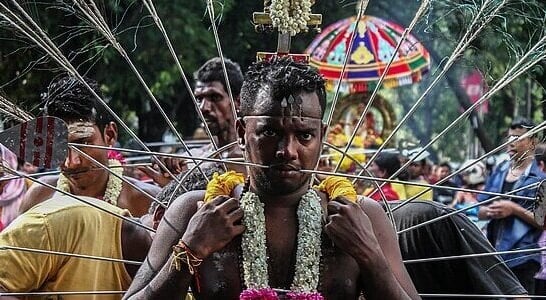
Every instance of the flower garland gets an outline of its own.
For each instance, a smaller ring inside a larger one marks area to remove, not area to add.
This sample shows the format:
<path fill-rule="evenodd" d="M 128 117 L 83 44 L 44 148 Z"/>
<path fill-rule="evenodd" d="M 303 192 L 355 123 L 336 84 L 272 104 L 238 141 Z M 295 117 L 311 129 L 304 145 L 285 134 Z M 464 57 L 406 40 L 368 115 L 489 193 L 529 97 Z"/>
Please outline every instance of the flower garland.
<path fill-rule="evenodd" d="M 319 281 L 321 249 L 322 215 L 321 199 L 314 190 L 310 189 L 302 197 L 298 206 L 297 212 L 299 228 L 298 228 L 295 275 L 290 291 L 287 295 L 289 299 L 302 300 L 324 300 L 323 296 L 317 292 Z M 268 277 L 264 205 L 256 194 L 251 192 L 245 192 L 240 199 L 240 205 L 244 213 L 242 222 L 246 229 L 242 236 L 241 246 L 242 250 L 243 279 L 247 288 L 240 295 L 240 300 L 275 300 L 279 298 L 275 290 L 269 287 Z M 244 182 L 244 178 L 242 174 L 231 171 L 220 175 L 215 174 L 207 186 L 205 201 L 209 201 L 220 195 L 230 195 L 235 186 Z M 352 202 L 357 202 L 357 194 L 351 182 L 343 177 L 328 176 L 319 186 L 315 187 L 321 191 L 325 192 L 330 200 L 342 195 Z"/>
<path fill-rule="evenodd" d="M 308 27 L 307 23 L 310 19 L 311 9 L 312 4 L 311 0 L 272 0 L 270 7 L 270 17 L 272 21 L 272 26 L 278 29 L 281 34 L 286 34 L 288 33 L 293 36 L 302 31 L 307 31 Z"/>
<path fill-rule="evenodd" d="M 296 266 L 294 278 L 288 298 L 293 299 L 324 299 L 316 290 L 319 282 L 319 267 L 321 252 L 321 235 L 322 227 L 321 222 L 322 210 L 319 197 L 314 190 L 310 189 L 307 193 L 302 196 L 297 212 L 299 226 L 297 239 Z M 241 245 L 242 249 L 244 281 L 248 289 L 241 293 L 240 298 L 245 300 L 256 299 L 278 299 L 276 292 L 269 287 L 268 279 L 266 245 L 264 205 L 256 194 L 251 192 L 246 192 L 241 198 L 240 203 L 244 213 L 242 222 L 246 229 L 242 236 Z"/>
<path fill-rule="evenodd" d="M 103 200 L 115 206 L 117 206 L 118 199 L 122 189 L 122 180 L 119 178 L 122 176 L 123 170 L 121 162 L 115 159 L 108 159 L 108 166 L 112 168 L 112 172 L 118 176 L 113 176 L 109 175 L 108 180 L 103 198 Z M 71 192 L 68 178 L 61 173 L 59 176 L 57 183 L 57 189 L 66 192 Z"/>

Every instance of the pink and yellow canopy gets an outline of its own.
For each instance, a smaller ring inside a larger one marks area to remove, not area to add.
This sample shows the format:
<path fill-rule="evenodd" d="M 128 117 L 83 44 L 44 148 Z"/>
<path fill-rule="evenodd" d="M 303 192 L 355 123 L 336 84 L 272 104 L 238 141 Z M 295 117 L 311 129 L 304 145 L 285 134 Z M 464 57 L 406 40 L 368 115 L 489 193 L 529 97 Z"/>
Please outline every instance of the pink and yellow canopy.
<path fill-rule="evenodd" d="M 341 85 L 342 92 L 348 93 L 365 92 L 374 88 L 395 50 L 404 30 L 400 25 L 372 16 L 363 16 L 358 26 L 350 52 L 349 59 Z M 328 82 L 327 89 L 331 91 L 335 89 L 336 84 L 339 80 L 351 35 L 355 29 L 356 17 L 350 17 L 339 21 L 325 28 L 322 32 L 310 45 L 306 50 L 310 57 L 310 64 L 318 68 Z M 413 83 L 420 81 L 422 77 L 430 69 L 430 59 L 428 51 L 421 45 L 414 36 L 408 35 L 398 51 L 385 79 L 383 85 L 390 88 Z"/>

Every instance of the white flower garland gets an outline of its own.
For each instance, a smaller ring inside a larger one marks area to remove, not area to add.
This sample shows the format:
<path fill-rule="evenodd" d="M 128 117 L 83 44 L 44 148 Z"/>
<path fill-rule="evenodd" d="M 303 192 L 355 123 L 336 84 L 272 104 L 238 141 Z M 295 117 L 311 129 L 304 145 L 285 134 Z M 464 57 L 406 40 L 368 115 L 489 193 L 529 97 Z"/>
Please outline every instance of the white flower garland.
<path fill-rule="evenodd" d="M 294 279 L 291 288 L 292 292 L 316 292 L 319 281 L 319 268 L 321 253 L 321 235 L 322 227 L 321 223 L 322 209 L 320 204 L 321 200 L 314 190 L 310 189 L 301 199 L 298 207 L 297 214 L 299 223 L 297 241 L 296 264 Z M 247 192 L 241 197 L 240 204 L 244 212 L 243 223 L 246 229 L 242 236 L 242 245 L 243 269 L 245 285 L 250 289 L 260 289 L 269 287 L 267 265 L 266 241 L 264 205 L 256 194 L 251 192 Z"/>
<path fill-rule="evenodd" d="M 302 31 L 307 31 L 308 27 L 307 23 L 310 19 L 311 9 L 312 4 L 310 0 L 272 0 L 270 7 L 270 17 L 272 21 L 272 26 L 278 29 L 281 34 L 285 34 L 289 33 L 292 37 Z"/>
<path fill-rule="evenodd" d="M 109 167 L 112 167 L 111 171 L 118 176 L 109 175 L 104 195 L 103 200 L 115 206 L 117 206 L 119 196 L 120 196 L 123 184 L 123 182 L 120 178 L 123 173 L 123 168 L 121 168 L 121 164 L 118 160 L 114 159 L 109 159 L 108 162 Z M 57 189 L 61 190 L 65 192 L 71 192 L 68 178 L 61 173 L 59 176 L 57 183 Z"/>

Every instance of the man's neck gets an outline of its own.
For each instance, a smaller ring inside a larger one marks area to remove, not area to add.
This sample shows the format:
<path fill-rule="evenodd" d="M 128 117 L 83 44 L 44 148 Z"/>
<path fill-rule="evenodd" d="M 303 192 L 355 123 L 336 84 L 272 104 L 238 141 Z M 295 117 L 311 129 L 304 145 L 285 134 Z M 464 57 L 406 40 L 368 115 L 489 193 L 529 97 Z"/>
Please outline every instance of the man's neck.
<path fill-rule="evenodd" d="M 271 209 L 284 209 L 288 208 L 293 209 L 297 209 L 297 208 L 302 196 L 308 191 L 308 184 L 305 184 L 292 193 L 280 195 L 273 195 L 266 193 L 262 192 L 257 189 L 251 184 L 250 190 L 257 194 L 260 198 L 260 199 L 264 204 L 266 208 Z"/>
<path fill-rule="evenodd" d="M 534 158 L 533 156 L 526 156 L 526 157 L 519 159 L 514 160 L 512 163 L 512 169 L 515 170 L 525 171 L 529 166 L 533 162 Z"/>

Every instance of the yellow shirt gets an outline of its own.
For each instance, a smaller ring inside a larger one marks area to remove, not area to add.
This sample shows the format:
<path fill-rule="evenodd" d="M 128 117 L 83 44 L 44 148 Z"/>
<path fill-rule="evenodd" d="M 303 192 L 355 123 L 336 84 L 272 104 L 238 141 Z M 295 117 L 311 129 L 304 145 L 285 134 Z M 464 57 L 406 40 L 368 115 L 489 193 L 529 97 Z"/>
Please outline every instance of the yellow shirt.
<path fill-rule="evenodd" d="M 37 205 L 13 221 L 0 235 L 0 249 L 4 246 L 11 246 L 90 255 L 111 258 L 122 258 L 121 237 L 122 220 L 67 196 L 56 195 L 52 198 Z M 17 250 L 0 250 L 0 287 L 9 292 L 52 291 L 124 291 L 129 287 L 131 279 L 122 263 L 57 255 L 35 253 Z M 122 294 L 94 296 L 90 295 L 31 298 L 36 299 L 121 299 Z M 81 197 L 116 214 L 125 214 L 124 210 L 113 206 L 103 201 L 87 197 Z"/>
<path fill-rule="evenodd" d="M 409 199 L 427 189 L 429 190 L 416 199 L 425 200 L 433 200 L 433 192 L 431 188 L 426 187 L 407 184 L 392 183 L 391 185 L 393 190 L 396 192 L 401 200 L 405 200 Z M 427 182 L 421 181 L 417 181 L 420 183 L 425 183 Z"/>

